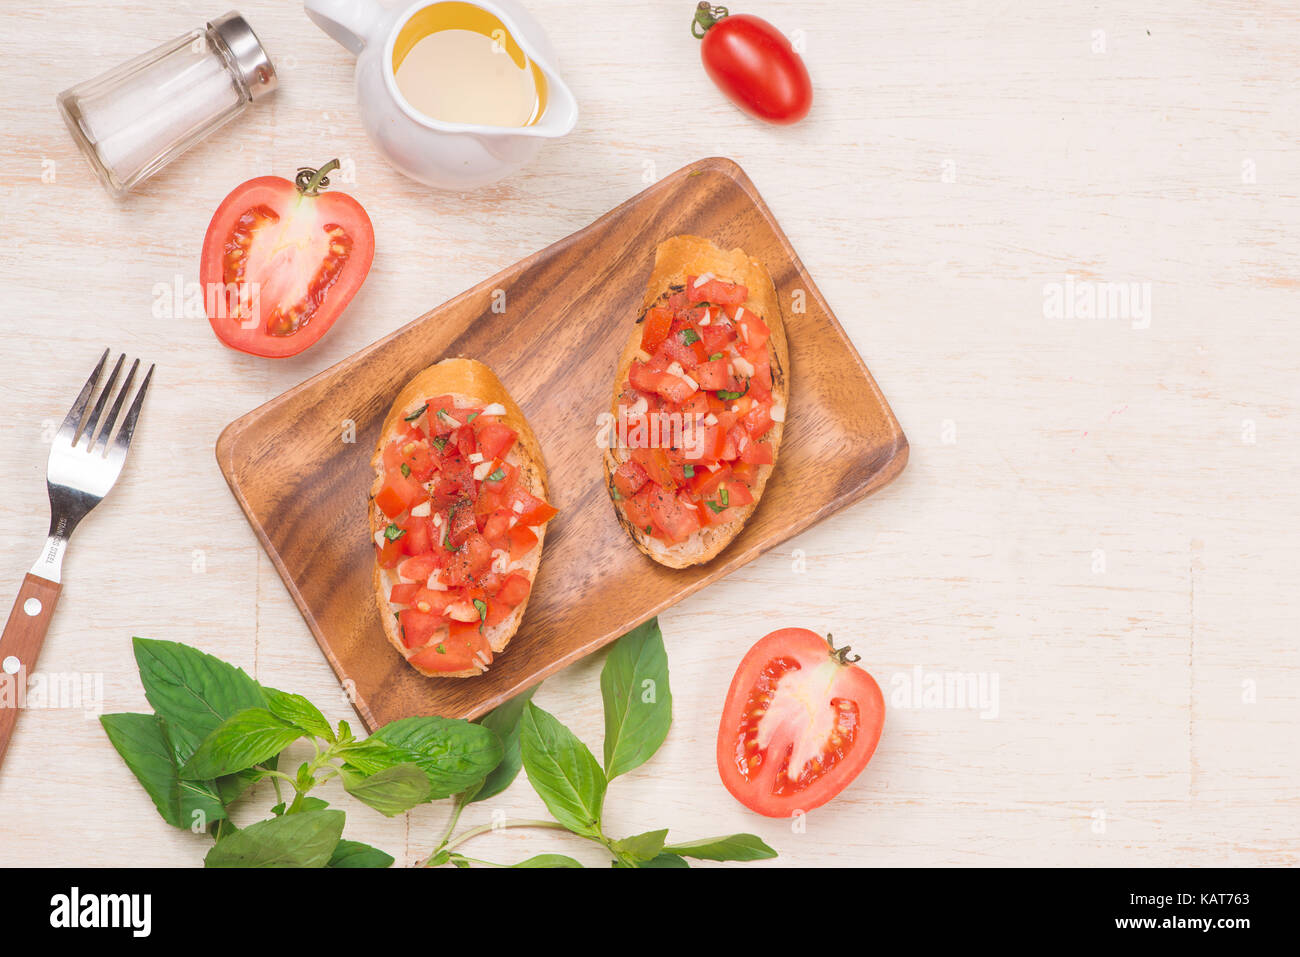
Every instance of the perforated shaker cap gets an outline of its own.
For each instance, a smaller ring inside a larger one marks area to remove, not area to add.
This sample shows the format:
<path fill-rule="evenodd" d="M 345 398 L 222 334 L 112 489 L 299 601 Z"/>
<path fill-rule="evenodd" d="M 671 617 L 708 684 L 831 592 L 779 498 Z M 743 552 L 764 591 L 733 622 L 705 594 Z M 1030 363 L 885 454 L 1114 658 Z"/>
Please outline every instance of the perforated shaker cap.
<path fill-rule="evenodd" d="M 278 78 L 268 53 L 247 21 L 236 11 L 232 11 L 208 23 L 208 27 L 225 47 L 224 53 L 249 90 L 250 97 L 255 100 L 275 90 L 278 85 Z"/>

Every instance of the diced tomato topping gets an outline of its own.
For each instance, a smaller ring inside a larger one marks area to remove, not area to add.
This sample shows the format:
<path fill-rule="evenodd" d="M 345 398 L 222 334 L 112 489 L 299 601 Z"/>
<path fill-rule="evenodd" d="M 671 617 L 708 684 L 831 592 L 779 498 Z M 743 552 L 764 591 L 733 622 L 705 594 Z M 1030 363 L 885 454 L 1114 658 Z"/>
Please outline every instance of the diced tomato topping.
<path fill-rule="evenodd" d="M 741 421 L 744 428 L 753 439 L 758 439 L 769 431 L 774 424 L 770 414 L 770 404 L 756 402 L 752 404 L 750 410 L 743 416 Z"/>
<path fill-rule="evenodd" d="M 413 556 L 428 552 L 431 547 L 431 536 L 429 519 L 425 517 L 418 517 L 410 516 L 398 526 L 405 532 L 398 541 L 404 554 Z"/>
<path fill-rule="evenodd" d="M 615 486 L 619 493 L 624 499 L 631 498 L 649 479 L 647 472 L 635 459 L 629 459 L 620 465 L 614 474 L 613 479 Z"/>
<path fill-rule="evenodd" d="M 419 648 L 427 643 L 437 630 L 443 627 L 444 621 L 439 614 L 421 612 L 412 608 L 407 608 L 397 613 L 403 643 L 408 648 Z"/>
<path fill-rule="evenodd" d="M 690 383 L 675 375 L 667 372 L 657 373 L 655 384 L 652 391 L 671 402 L 680 403 L 688 398 L 696 390 Z"/>
<path fill-rule="evenodd" d="M 629 370 L 629 382 L 633 389 L 645 393 L 654 393 L 659 380 L 660 372 L 647 363 L 634 361 Z"/>
<path fill-rule="evenodd" d="M 412 600 L 421 588 L 420 584 L 416 582 L 403 583 L 395 584 L 390 591 L 389 600 L 396 604 L 410 604 Z"/>
<path fill-rule="evenodd" d="M 447 542 L 451 547 L 455 548 L 465 544 L 471 534 L 477 534 L 478 530 L 474 512 L 466 503 L 460 502 L 451 510 L 447 520 Z"/>
<path fill-rule="evenodd" d="M 672 492 L 678 486 L 671 464 L 665 450 L 658 448 L 632 449 L 630 460 L 641 466 L 650 481 Z"/>
<path fill-rule="evenodd" d="M 746 310 L 736 324 L 741 330 L 741 339 L 749 350 L 759 349 L 764 347 L 770 335 L 770 331 L 766 324 L 757 316 Z"/>
<path fill-rule="evenodd" d="M 528 597 L 531 587 L 531 582 L 525 575 L 516 572 L 511 574 L 504 580 L 496 597 L 498 602 L 504 606 L 513 608 L 522 602 Z"/>
<path fill-rule="evenodd" d="M 621 503 L 625 514 L 629 522 L 634 526 L 648 532 L 653 528 L 649 509 L 649 500 L 654 495 L 655 487 L 652 483 L 647 483 L 635 496 Z"/>
<path fill-rule="evenodd" d="M 695 369 L 693 374 L 701 389 L 712 391 L 727 389 L 733 380 L 725 358 L 703 362 Z"/>
<path fill-rule="evenodd" d="M 774 457 L 770 443 L 751 439 L 740 453 L 739 462 L 755 465 L 770 465 L 774 463 Z"/>
<path fill-rule="evenodd" d="M 521 488 L 516 488 L 514 492 L 514 502 L 512 509 L 518 517 L 517 525 L 532 526 L 543 524 L 557 514 L 557 510 L 544 501 Z M 515 508 L 514 504 L 518 504 L 520 508 Z"/>
<path fill-rule="evenodd" d="M 479 449 L 486 458 L 499 459 L 504 459 L 507 453 L 517 439 L 517 433 L 512 429 L 502 424 L 494 422 L 489 422 L 482 425 L 478 431 L 478 443 Z"/>
<path fill-rule="evenodd" d="M 719 317 L 714 317 L 709 325 L 700 327 L 700 331 L 706 352 L 710 355 L 717 353 L 725 353 L 728 345 L 736 340 L 738 335 L 735 329 L 729 322 L 721 321 Z"/>
<path fill-rule="evenodd" d="M 375 503 L 387 517 L 393 518 L 401 514 L 406 508 L 405 501 L 395 488 L 385 483 L 375 497 Z"/>
<path fill-rule="evenodd" d="M 687 280 L 686 290 L 689 301 L 693 303 L 711 303 L 719 305 L 740 305 L 748 300 L 749 294 L 747 287 L 717 279 L 710 279 L 704 283 L 696 286 L 696 277 L 690 276 Z"/>
<path fill-rule="evenodd" d="M 495 548 L 508 547 L 508 534 L 510 527 L 510 520 L 512 513 L 507 509 L 497 509 L 489 514 L 482 525 L 481 531 L 485 539 Z"/>
<path fill-rule="evenodd" d="M 439 564 L 435 553 L 431 552 L 412 557 L 402 562 L 398 569 L 398 574 L 404 579 L 421 583 L 425 582 L 432 574 L 438 570 Z"/>
<path fill-rule="evenodd" d="M 754 499 L 752 492 L 744 483 L 732 477 L 725 480 L 723 484 L 728 493 L 727 507 L 743 507 L 753 503 Z"/>
<path fill-rule="evenodd" d="M 667 337 L 672 324 L 673 314 L 671 310 L 660 307 L 654 307 L 647 311 L 643 324 L 641 347 L 647 354 L 654 354 Z"/>
<path fill-rule="evenodd" d="M 695 509 L 683 505 L 675 495 L 660 487 L 652 487 L 652 493 L 647 503 L 652 523 L 670 543 L 676 543 L 684 540 L 699 529 L 699 517 Z"/>
<path fill-rule="evenodd" d="M 392 568 L 396 566 L 402 555 L 402 550 L 398 541 L 392 541 L 385 539 L 383 546 L 377 546 L 378 555 L 377 560 L 381 568 Z"/>
<path fill-rule="evenodd" d="M 508 531 L 510 561 L 517 561 L 530 552 L 537 543 L 538 537 L 528 526 L 517 525 Z"/>

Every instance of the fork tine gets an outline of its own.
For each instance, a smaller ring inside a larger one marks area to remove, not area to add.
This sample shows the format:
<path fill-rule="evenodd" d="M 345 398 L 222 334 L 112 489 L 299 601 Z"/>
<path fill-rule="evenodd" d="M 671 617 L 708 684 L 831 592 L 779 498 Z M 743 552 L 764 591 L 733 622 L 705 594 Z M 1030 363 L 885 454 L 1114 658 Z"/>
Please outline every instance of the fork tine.
<path fill-rule="evenodd" d="M 91 450 L 101 452 L 106 448 L 108 440 L 125 399 L 129 393 L 140 362 L 138 358 L 132 363 L 125 380 L 105 418 L 98 436 L 91 446 Z"/>
<path fill-rule="evenodd" d="M 122 367 L 125 357 L 123 353 L 118 359 L 86 422 L 81 434 L 86 440 L 87 450 L 93 442 L 96 427 L 102 414 L 106 401 L 114 388 Z"/>
<path fill-rule="evenodd" d="M 58 436 L 67 440 L 70 445 L 77 434 L 90 398 L 93 393 L 110 352 L 108 348 L 104 352 L 62 423 L 58 432 Z"/>
<path fill-rule="evenodd" d="M 114 440 L 113 451 L 124 456 L 128 450 L 145 395 L 149 386 L 156 365 L 151 364 L 135 397 L 126 414 Z"/>

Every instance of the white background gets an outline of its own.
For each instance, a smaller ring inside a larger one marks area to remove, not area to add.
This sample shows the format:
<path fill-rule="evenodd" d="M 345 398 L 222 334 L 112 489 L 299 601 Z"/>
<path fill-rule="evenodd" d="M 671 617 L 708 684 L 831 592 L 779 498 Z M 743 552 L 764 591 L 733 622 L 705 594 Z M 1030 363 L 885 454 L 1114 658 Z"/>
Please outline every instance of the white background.
<path fill-rule="evenodd" d="M 396 175 L 368 145 L 351 100 L 351 59 L 289 2 L 240 2 L 281 69 L 282 89 L 119 205 L 103 192 L 60 123 L 56 93 L 223 11 L 220 2 L 8 3 L 0 17 L 4 85 L 0 342 L 5 384 L 0 417 L 0 555 L 12 595 L 45 536 L 43 423 L 60 419 L 96 356 L 108 344 L 160 364 L 124 479 L 75 536 L 42 670 L 102 672 L 106 711 L 144 709 L 128 639 L 134 634 L 190 642 L 320 703 L 332 718 L 353 717 L 332 674 L 217 472 L 212 445 L 224 424 L 530 252 L 566 235 L 684 163 L 718 153 L 738 160 L 762 192 L 878 380 L 911 440 L 911 464 L 895 484 L 665 614 L 676 721 L 658 757 L 612 785 L 606 821 L 615 836 L 669 825 L 678 841 L 741 829 L 761 833 L 789 865 L 1282 864 L 1300 860 L 1297 600 L 1297 162 L 1299 21 L 1289 3 L 840 2 L 753 0 L 742 7 L 802 36 L 817 95 L 812 115 L 796 128 L 770 128 L 744 118 L 708 83 L 688 31 L 692 2 L 530 2 L 554 42 L 583 113 L 577 130 L 510 181 L 465 196 L 433 192 Z M 743 651 L 776 625 L 807 625 L 853 643 L 890 698 L 915 669 L 997 676 L 998 713 L 890 706 L 880 750 L 862 777 L 799 832 L 745 811 L 719 784 L 712 749 L 723 695 Z M 355 163 L 354 193 L 375 220 L 378 250 L 370 277 L 338 326 L 305 356 L 275 363 L 223 349 L 202 318 L 154 319 L 154 284 L 197 280 L 198 252 L 211 211 L 237 182 L 340 156 Z M 196 864 L 208 840 L 166 827 L 94 721 L 67 710 L 24 714 L 0 776 L 0 864 Z M 1045 318 L 1043 301 L 1068 275 L 1079 281 L 1151 284 L 1150 321 Z M 342 797 L 350 837 L 377 843 L 408 863 L 429 851 L 448 814 L 443 803 L 391 821 Z M 600 752 L 598 655 L 549 680 L 535 698 Z M 558 833 L 519 830 L 471 841 L 467 853 L 505 862 L 553 849 L 603 864 L 592 848 Z M 524 781 L 465 817 L 538 816 L 542 807 Z M 274 802 L 265 788 L 250 800 L 257 814 Z"/>

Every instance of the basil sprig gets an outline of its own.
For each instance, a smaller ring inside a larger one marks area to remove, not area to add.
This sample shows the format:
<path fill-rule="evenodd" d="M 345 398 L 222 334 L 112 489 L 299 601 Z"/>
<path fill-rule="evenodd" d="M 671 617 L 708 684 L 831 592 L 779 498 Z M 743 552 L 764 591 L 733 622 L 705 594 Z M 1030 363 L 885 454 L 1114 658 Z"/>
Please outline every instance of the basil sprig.
<path fill-rule="evenodd" d="M 135 638 L 135 652 L 146 697 L 156 713 L 103 715 L 101 721 L 109 739 L 169 825 L 209 835 L 216 841 L 203 859 L 207 867 L 280 867 L 383 868 L 395 863 L 391 854 L 342 837 L 347 815 L 314 793 L 325 782 L 337 777 L 347 795 L 389 817 L 427 802 L 455 796 L 451 819 L 439 846 L 424 864 L 463 867 L 486 863 L 465 856 L 459 845 L 496 825 L 476 825 L 452 836 L 463 810 L 505 792 L 523 769 L 552 820 L 505 820 L 504 827 L 537 827 L 566 831 L 602 846 L 616 867 L 687 867 L 687 858 L 740 862 L 777 856 L 760 838 L 749 833 L 671 844 L 664 828 L 615 839 L 606 833 L 604 808 L 609 782 L 649 762 L 666 738 L 673 718 L 666 651 L 656 619 L 638 626 L 611 647 L 600 676 L 605 722 L 603 763 L 557 718 L 532 702 L 532 688 L 474 722 L 433 716 L 400 719 L 359 740 L 345 720 L 333 726 L 307 698 L 262 685 L 240 669 L 186 645 Z M 267 818 L 237 829 L 228 811 L 256 783 L 270 781 L 277 799 Z M 580 861 L 563 854 L 542 852 L 512 867 L 582 867 Z M 307 738 L 315 753 L 291 774 L 279 768 L 288 748 Z"/>
<path fill-rule="evenodd" d="M 479 785 L 505 758 L 503 743 L 491 727 L 455 719 L 428 717 L 392 722 L 367 739 L 357 739 L 345 720 L 334 727 L 307 698 L 262 685 L 238 668 L 184 644 L 136 638 L 133 644 L 143 686 L 155 714 L 107 714 L 100 718 L 109 739 L 169 825 L 212 836 L 217 841 L 204 859 L 208 867 L 388 867 L 393 856 L 362 843 L 341 839 L 346 815 L 311 792 L 334 776 L 340 778 L 346 793 L 389 817 Z M 229 822 L 229 810 L 255 782 L 270 780 L 278 798 L 269 818 L 238 830 Z M 311 740 L 316 754 L 290 775 L 278 768 L 287 748 L 305 738 Z"/>
<path fill-rule="evenodd" d="M 615 840 L 605 832 L 604 813 L 609 781 L 649 762 L 666 738 L 673 717 L 666 651 L 656 618 L 620 638 L 609 650 L 600 679 L 605 718 L 604 761 L 600 763 L 585 744 L 554 716 L 531 702 L 531 690 L 491 711 L 481 722 L 499 733 L 506 750 L 500 766 L 479 786 L 461 795 L 441 843 L 424 864 L 463 867 L 490 863 L 467 857 L 459 848 L 470 838 L 500 826 L 561 829 L 602 846 L 616 867 L 688 867 L 687 858 L 743 861 L 775 857 L 777 853 L 755 835 L 743 833 L 676 844 L 667 843 L 668 829 L 657 829 Z M 454 835 L 462 809 L 506 789 L 521 768 L 554 820 L 506 820 L 501 824 L 477 825 Z M 541 854 L 511 866 L 518 867 L 582 867 L 578 861 L 565 855 Z"/>

